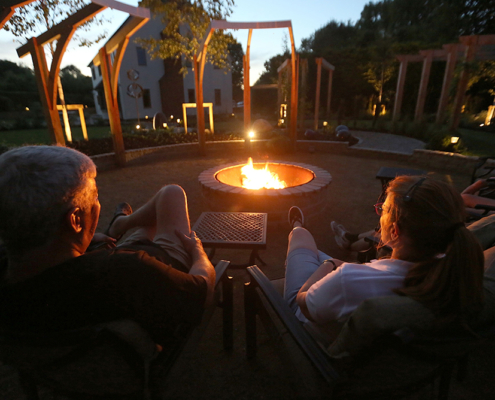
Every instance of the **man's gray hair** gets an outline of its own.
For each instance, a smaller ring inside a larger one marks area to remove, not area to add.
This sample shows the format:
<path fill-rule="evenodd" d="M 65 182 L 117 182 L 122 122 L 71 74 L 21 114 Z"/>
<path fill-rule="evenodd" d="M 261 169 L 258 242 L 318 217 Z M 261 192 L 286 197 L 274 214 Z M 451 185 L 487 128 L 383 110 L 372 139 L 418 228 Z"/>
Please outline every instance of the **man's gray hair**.
<path fill-rule="evenodd" d="M 0 155 L 0 236 L 4 242 L 10 254 L 17 255 L 28 249 L 43 245 L 53 238 L 62 225 L 63 218 L 72 207 L 78 207 L 86 209 L 94 204 L 96 192 L 86 190 L 88 179 L 96 177 L 96 167 L 91 159 L 78 151 L 66 147 L 52 146 L 27 146 L 14 149 Z"/>

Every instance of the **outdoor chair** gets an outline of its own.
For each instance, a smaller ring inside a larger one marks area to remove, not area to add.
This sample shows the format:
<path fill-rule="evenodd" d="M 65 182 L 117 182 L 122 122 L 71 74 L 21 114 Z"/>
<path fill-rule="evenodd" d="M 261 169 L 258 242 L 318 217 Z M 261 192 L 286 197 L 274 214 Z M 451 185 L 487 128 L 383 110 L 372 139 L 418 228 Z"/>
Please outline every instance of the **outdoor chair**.
<path fill-rule="evenodd" d="M 205 311 L 199 327 L 181 326 L 176 330 L 173 349 L 169 351 L 161 350 L 153 341 L 146 331 L 134 321 L 128 320 L 114 321 L 76 330 L 44 334 L 13 332 L 0 327 L 0 359 L 4 364 L 14 367 L 19 375 L 19 380 L 27 400 L 39 400 L 39 390 L 50 390 L 56 395 L 61 395 L 76 399 L 147 399 L 160 398 L 161 387 L 185 348 L 192 345 L 200 339 L 217 305 L 223 308 L 223 344 L 225 349 L 231 349 L 233 344 L 233 290 L 232 280 L 226 273 L 229 262 L 221 260 L 216 266 L 216 304 Z"/>
<path fill-rule="evenodd" d="M 479 157 L 478 162 L 474 167 L 471 178 L 471 183 L 473 183 L 479 179 L 486 179 L 494 176 L 495 164 L 495 156 L 488 156 L 484 157 Z M 487 187 L 480 190 L 478 194 L 479 196 L 484 197 L 495 199 L 495 185 L 491 185 Z"/>
<path fill-rule="evenodd" d="M 450 380 L 457 365 L 459 373 L 457 377 L 462 378 L 467 364 L 467 357 L 472 348 L 480 339 L 469 336 L 449 337 L 429 337 L 427 333 L 434 320 L 434 315 L 420 304 L 407 297 L 384 297 L 366 300 L 353 313 L 334 342 L 329 347 L 317 340 L 296 317 L 274 285 L 256 265 L 247 268 L 251 280 L 245 286 L 246 351 L 249 359 L 257 354 L 257 315 L 270 336 L 274 337 L 276 344 L 283 344 L 279 350 L 279 355 L 290 363 L 289 373 L 296 371 L 291 381 L 296 382 L 297 395 L 317 398 L 368 399 L 401 398 L 422 390 L 436 390 L 438 399 L 448 399 Z"/>

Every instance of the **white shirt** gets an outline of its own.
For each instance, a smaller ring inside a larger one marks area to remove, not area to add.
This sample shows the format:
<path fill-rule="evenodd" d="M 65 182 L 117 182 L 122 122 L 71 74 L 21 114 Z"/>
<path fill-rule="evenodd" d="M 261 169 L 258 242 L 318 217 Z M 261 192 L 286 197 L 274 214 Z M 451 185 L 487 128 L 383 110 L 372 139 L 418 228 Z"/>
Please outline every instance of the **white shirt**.
<path fill-rule="evenodd" d="M 392 295 L 396 295 L 392 290 L 403 287 L 404 278 L 413 263 L 395 259 L 383 259 L 364 264 L 345 263 L 311 286 L 307 292 L 306 303 L 310 314 L 317 324 L 323 324 L 333 321 L 345 321 L 350 314 L 359 306 L 361 302 L 369 298 Z"/>

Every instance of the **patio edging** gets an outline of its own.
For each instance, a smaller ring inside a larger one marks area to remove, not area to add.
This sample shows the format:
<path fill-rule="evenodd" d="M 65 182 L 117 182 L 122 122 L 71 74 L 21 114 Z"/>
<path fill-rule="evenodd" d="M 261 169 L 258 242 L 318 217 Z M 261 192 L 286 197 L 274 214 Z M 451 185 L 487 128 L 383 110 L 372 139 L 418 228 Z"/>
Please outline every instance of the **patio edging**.
<path fill-rule="evenodd" d="M 350 155 L 369 158 L 376 158 L 399 161 L 408 161 L 428 169 L 445 170 L 450 172 L 470 174 L 478 160 L 478 157 L 469 156 L 432 150 L 416 149 L 412 154 L 365 148 L 357 148 L 349 146 L 347 142 L 317 141 L 298 140 L 296 145 L 298 151 L 317 152 L 335 154 Z M 191 154 L 199 154 L 199 144 L 195 142 L 144 148 L 125 151 L 126 161 L 131 161 L 147 154 L 159 152 L 170 155 Z M 230 140 L 226 141 L 206 142 L 207 148 L 214 151 L 221 151 L 226 146 L 242 151 L 245 147 L 245 140 Z M 99 170 L 106 170 L 116 168 L 114 153 L 106 153 L 91 157 Z M 268 140 L 252 140 L 251 145 L 255 147 Z"/>

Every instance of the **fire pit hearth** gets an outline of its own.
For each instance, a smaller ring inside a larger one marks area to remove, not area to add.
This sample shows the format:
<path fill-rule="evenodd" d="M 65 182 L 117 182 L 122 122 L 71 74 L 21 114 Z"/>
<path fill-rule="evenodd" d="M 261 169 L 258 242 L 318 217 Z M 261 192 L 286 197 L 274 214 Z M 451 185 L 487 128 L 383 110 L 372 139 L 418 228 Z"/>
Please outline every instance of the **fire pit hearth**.
<path fill-rule="evenodd" d="M 248 189 L 242 186 L 244 182 L 241 170 L 246 164 L 240 164 L 236 163 L 218 166 L 204 171 L 199 175 L 199 181 L 202 187 L 202 193 L 208 208 L 213 211 L 250 212 L 265 212 L 269 215 L 268 220 L 269 224 L 287 222 L 287 210 L 294 205 L 299 206 L 303 211 L 306 217 L 310 218 L 323 211 L 327 202 L 327 191 L 332 178 L 328 172 L 318 167 L 301 163 L 278 161 L 274 161 L 267 163 L 254 163 L 253 167 L 258 170 L 268 167 L 271 173 L 278 175 L 279 180 L 284 182 L 287 187 L 280 189 Z"/>

